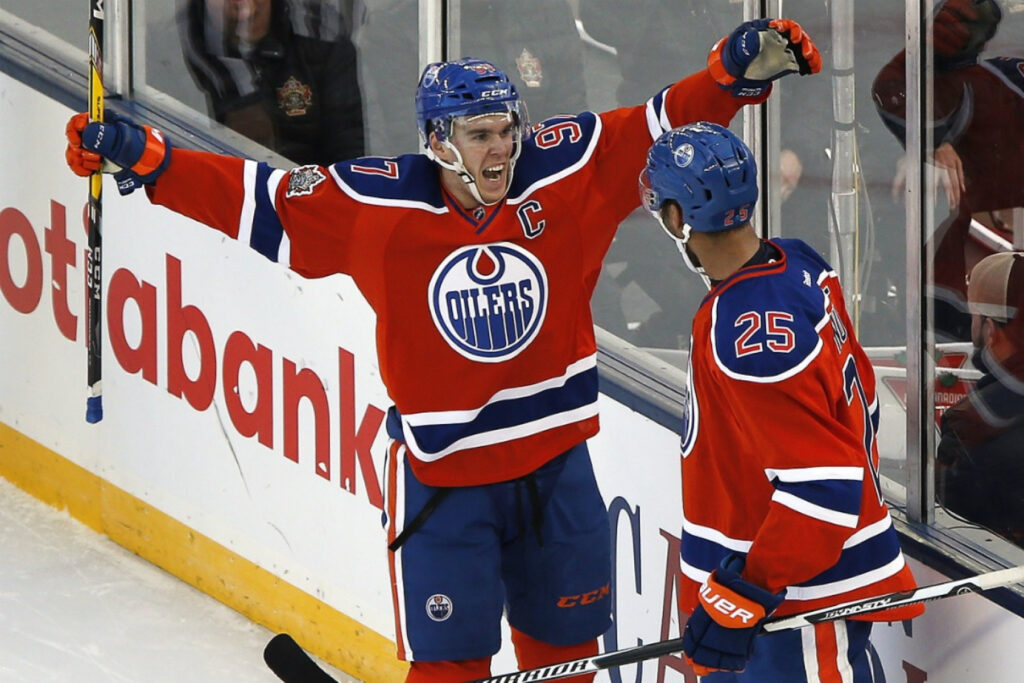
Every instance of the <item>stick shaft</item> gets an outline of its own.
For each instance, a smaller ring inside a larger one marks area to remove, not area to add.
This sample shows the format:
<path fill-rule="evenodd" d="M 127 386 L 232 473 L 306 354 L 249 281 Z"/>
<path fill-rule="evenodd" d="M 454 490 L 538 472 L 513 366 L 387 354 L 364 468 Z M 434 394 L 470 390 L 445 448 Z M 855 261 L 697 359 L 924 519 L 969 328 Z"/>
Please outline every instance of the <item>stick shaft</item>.
<path fill-rule="evenodd" d="M 102 178 L 100 171 L 91 174 L 88 204 L 88 242 L 86 284 L 88 302 L 86 327 L 87 345 L 87 380 L 89 391 L 87 402 L 86 420 L 92 424 L 102 419 L 102 368 L 101 364 L 102 328 Z M 104 112 L 103 64 L 104 12 L 104 0 L 89 0 L 89 118 L 94 121 L 102 121 Z"/>
<path fill-rule="evenodd" d="M 769 621 L 764 624 L 762 634 L 804 627 L 818 623 L 881 611 L 897 607 L 941 599 L 961 594 L 979 592 L 1024 581 L 1024 565 L 986 573 L 972 577 L 921 587 L 911 591 L 898 592 L 802 613 Z M 682 651 L 682 637 L 615 651 L 610 653 L 482 679 L 472 683 L 510 683 L 550 681 L 618 666 L 635 663 Z"/>
<path fill-rule="evenodd" d="M 898 607 L 922 603 L 962 594 L 983 591 L 1016 583 L 1024 582 L 1024 566 L 994 571 L 971 577 L 917 588 L 918 589 L 860 600 L 767 621 L 762 628 L 766 632 L 774 632 L 807 626 L 819 623 L 866 614 Z"/>

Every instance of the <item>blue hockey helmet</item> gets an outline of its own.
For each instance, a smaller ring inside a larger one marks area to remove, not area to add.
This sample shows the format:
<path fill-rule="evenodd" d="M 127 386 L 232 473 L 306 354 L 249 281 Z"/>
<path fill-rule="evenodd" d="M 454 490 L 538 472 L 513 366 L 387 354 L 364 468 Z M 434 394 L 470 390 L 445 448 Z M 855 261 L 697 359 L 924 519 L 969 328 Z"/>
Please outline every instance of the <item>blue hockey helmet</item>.
<path fill-rule="evenodd" d="M 422 73 L 416 92 L 416 110 L 418 129 L 422 144 L 426 145 L 432 131 L 443 141 L 451 135 L 450 123 L 457 117 L 507 113 L 514 115 L 517 125 L 528 130 L 525 112 L 516 87 L 505 73 L 488 61 L 474 58 L 463 58 L 455 61 L 430 63 Z"/>
<path fill-rule="evenodd" d="M 679 204 L 686 226 L 697 232 L 716 232 L 739 226 L 749 221 L 758 196 L 756 164 L 751 152 L 741 139 L 720 124 L 699 122 L 679 127 L 662 134 L 649 150 L 646 165 L 639 177 L 642 204 L 660 221 L 660 210 L 666 201 L 673 200 Z"/>
<path fill-rule="evenodd" d="M 516 162 L 522 150 L 522 142 L 531 132 L 525 105 L 521 100 L 517 89 L 505 73 L 488 61 L 474 58 L 464 58 L 455 61 L 431 63 L 423 71 L 416 91 L 416 107 L 418 130 L 421 144 L 428 156 L 441 166 L 457 173 L 476 200 L 482 204 L 492 205 L 501 199 L 484 202 L 474 177 L 465 167 L 461 153 L 451 141 L 454 122 L 457 118 L 507 114 L 514 125 L 515 144 L 510 158 L 505 191 L 510 187 Z M 453 153 L 454 161 L 445 161 L 438 157 L 431 148 L 429 142 L 431 133 Z"/>

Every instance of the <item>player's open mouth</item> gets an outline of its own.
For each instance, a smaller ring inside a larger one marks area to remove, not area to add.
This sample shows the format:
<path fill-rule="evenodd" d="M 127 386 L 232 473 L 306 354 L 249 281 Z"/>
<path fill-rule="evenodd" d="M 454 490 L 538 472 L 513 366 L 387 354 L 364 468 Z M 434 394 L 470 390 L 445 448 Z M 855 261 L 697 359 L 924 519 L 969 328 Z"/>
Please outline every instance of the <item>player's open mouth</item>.
<path fill-rule="evenodd" d="M 494 166 L 483 169 L 482 174 L 484 178 L 491 181 L 495 181 L 501 178 L 502 172 L 505 166 L 503 165 Z"/>

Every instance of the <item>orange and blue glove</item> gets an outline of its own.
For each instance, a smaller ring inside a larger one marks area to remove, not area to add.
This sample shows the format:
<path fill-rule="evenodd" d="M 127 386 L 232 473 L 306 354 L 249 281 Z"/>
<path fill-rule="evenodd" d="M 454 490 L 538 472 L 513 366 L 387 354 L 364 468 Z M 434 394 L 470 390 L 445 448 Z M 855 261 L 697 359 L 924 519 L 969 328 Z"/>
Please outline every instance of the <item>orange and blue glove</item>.
<path fill-rule="evenodd" d="M 153 183 L 166 168 L 170 160 L 172 147 L 161 132 L 147 125 L 139 125 L 130 119 L 108 111 L 104 122 L 90 121 L 87 113 L 79 113 L 71 118 L 66 127 L 67 146 L 66 151 L 66 162 L 73 172 L 80 176 L 88 176 L 96 172 L 109 172 L 114 174 L 120 194 L 126 195 L 145 184 Z"/>
<path fill-rule="evenodd" d="M 697 675 L 702 676 L 718 671 L 743 671 L 753 653 L 754 641 L 764 620 L 773 613 L 784 600 L 785 591 L 775 594 L 746 581 L 740 575 L 745 562 L 742 556 L 729 555 L 719 568 L 713 571 L 698 593 L 700 603 L 688 620 L 683 633 L 683 648 L 687 661 Z"/>
<path fill-rule="evenodd" d="M 708 69 L 719 85 L 730 90 L 735 96 L 758 96 L 768 90 L 772 81 L 791 73 L 806 75 L 819 72 L 823 64 L 818 49 L 808 34 L 794 21 L 787 19 L 760 19 L 743 23 L 730 34 L 717 42 L 708 55 Z"/>

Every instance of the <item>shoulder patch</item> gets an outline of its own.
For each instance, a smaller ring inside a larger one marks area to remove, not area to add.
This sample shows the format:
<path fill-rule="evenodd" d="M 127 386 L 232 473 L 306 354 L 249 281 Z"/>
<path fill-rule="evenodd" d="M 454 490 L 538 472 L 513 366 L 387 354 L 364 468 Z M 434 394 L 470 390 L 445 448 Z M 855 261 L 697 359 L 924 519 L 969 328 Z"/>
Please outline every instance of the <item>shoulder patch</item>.
<path fill-rule="evenodd" d="M 711 316 L 711 341 L 716 364 L 731 378 L 764 383 L 780 381 L 799 373 L 818 355 L 823 344 L 820 332 L 828 320 L 824 295 L 820 287 L 804 285 L 803 270 L 795 274 L 796 282 L 791 282 L 785 275 L 753 279 L 735 284 L 713 301 Z"/>
<path fill-rule="evenodd" d="M 530 139 L 524 143 L 522 153 L 516 168 L 509 194 L 510 203 L 517 203 L 534 189 L 570 174 L 582 167 L 590 158 L 601 130 L 600 118 L 591 112 L 585 112 L 575 116 L 560 116 L 552 117 L 534 126 Z"/>
<path fill-rule="evenodd" d="M 286 197 L 290 198 L 298 196 L 304 196 L 312 194 L 315 187 L 326 180 L 326 176 L 320 170 L 318 166 L 314 165 L 308 165 L 292 169 L 289 173 Z"/>
<path fill-rule="evenodd" d="M 982 64 L 994 71 L 1002 78 L 1004 82 L 1011 86 L 1016 90 L 1018 95 L 1024 96 L 1024 59 L 1016 57 L 996 57 L 984 61 Z"/>
<path fill-rule="evenodd" d="M 363 203 L 420 208 L 435 212 L 446 211 L 445 207 L 438 166 L 424 154 L 409 154 L 396 157 L 365 157 L 336 163 L 330 170 L 343 192 Z"/>

